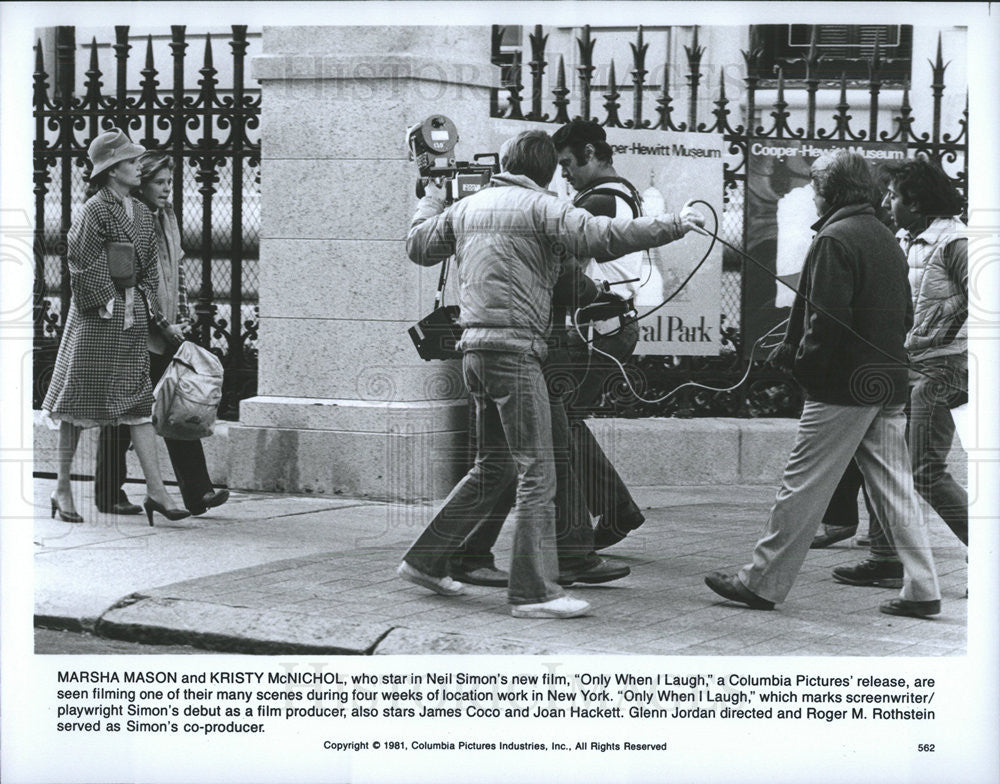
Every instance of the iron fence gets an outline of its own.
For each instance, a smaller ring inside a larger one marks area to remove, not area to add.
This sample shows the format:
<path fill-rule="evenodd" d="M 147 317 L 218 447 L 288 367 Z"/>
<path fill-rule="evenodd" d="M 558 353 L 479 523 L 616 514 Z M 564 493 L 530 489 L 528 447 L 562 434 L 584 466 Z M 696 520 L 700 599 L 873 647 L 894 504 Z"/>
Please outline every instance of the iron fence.
<path fill-rule="evenodd" d="M 723 214 L 720 218 L 720 237 L 743 250 L 746 244 L 746 190 L 748 151 L 753 140 L 776 140 L 861 143 L 874 141 L 905 146 L 910 154 L 923 154 L 946 166 L 963 196 L 968 190 L 968 101 L 951 134 L 942 127 L 942 110 L 946 68 L 939 34 L 935 60 L 929 62 L 931 72 L 932 116 L 929 130 L 917 132 L 908 79 L 902 83 L 902 98 L 890 128 L 879 127 L 880 99 L 887 65 L 877 37 L 869 55 L 851 62 L 851 89 L 863 88 L 869 96 L 865 107 L 852 107 L 848 101 L 848 71 L 831 74 L 817 45 L 817 28 L 812 26 L 809 47 L 794 65 L 805 77 L 786 84 L 784 68 L 793 63 L 776 63 L 772 80 L 763 76 L 761 47 L 744 50 L 743 102 L 735 104 L 726 93 L 726 72 L 722 70 L 709 116 L 699 116 L 704 88 L 702 66 L 706 48 L 700 45 L 697 25 L 690 44 L 683 47 L 687 68 L 682 80 L 672 81 L 669 63 L 664 63 L 657 91 L 645 65 L 649 46 L 643 27 L 636 28 L 627 82 L 619 85 L 614 60 L 600 64 L 603 119 L 593 114 L 599 40 L 586 25 L 575 39 L 577 55 L 575 92 L 562 53 L 555 64 L 554 86 L 546 96 L 547 46 L 550 35 L 538 24 L 526 37 L 528 46 L 511 46 L 504 27 L 492 27 L 492 62 L 501 69 L 501 87 L 492 91 L 491 116 L 563 125 L 575 117 L 589 118 L 607 127 L 719 134 L 724 140 Z M 688 380 L 723 389 L 736 383 L 747 370 L 750 341 L 744 339 L 742 312 L 746 300 L 747 262 L 738 254 L 726 250 L 723 260 L 721 315 L 723 351 L 718 357 L 634 357 L 626 368 L 647 399 L 655 399 Z M 750 363 L 748 381 L 737 390 L 717 393 L 691 387 L 655 405 L 640 401 L 619 382 L 605 394 L 602 413 L 630 416 L 798 416 L 802 398 L 795 382 L 756 359 Z M 832 84 L 840 90 L 830 129 L 819 126 L 816 93 Z M 788 91 L 805 91 L 805 126 L 793 128 Z M 772 106 L 757 106 L 758 92 L 765 88 L 776 90 Z M 676 107 L 673 91 L 680 85 L 686 93 L 686 106 Z M 854 113 L 862 116 L 863 128 L 853 126 Z M 867 72 L 867 79 L 858 80 L 858 71 Z M 770 120 L 757 120 L 769 109 Z M 654 98 L 652 110 L 647 105 L 647 98 Z M 900 64 L 891 62 L 895 74 Z"/>
<path fill-rule="evenodd" d="M 220 357 L 226 370 L 220 417 L 237 420 L 239 401 L 256 394 L 258 309 L 257 302 L 260 214 L 260 91 L 245 85 L 246 25 L 233 25 L 228 43 L 232 60 L 232 84 L 220 85 L 215 66 L 212 35 L 206 35 L 196 90 L 184 83 L 188 42 L 185 26 L 171 26 L 170 42 L 172 81 L 162 87 L 154 59 L 153 38 L 148 36 L 138 90 L 128 88 L 129 68 L 134 67 L 128 26 L 115 26 L 113 92 L 104 92 L 96 39 L 89 42 L 90 56 L 80 95 L 75 74 L 75 28 L 56 28 L 54 83 L 50 86 L 41 39 L 37 40 L 33 98 L 35 128 L 34 151 L 35 236 L 34 331 L 34 406 L 39 409 L 49 382 L 70 298 L 66 238 L 75 210 L 83 204 L 89 170 L 88 145 L 99 133 L 117 126 L 147 149 L 167 152 L 174 160 L 173 206 L 182 235 L 183 265 L 195 323 L 194 340 Z"/>

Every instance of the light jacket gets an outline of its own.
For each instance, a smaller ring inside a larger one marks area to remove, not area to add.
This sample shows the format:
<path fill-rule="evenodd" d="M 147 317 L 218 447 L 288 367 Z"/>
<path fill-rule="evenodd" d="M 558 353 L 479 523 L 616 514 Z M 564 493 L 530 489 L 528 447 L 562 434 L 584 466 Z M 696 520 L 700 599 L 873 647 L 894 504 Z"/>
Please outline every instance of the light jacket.
<path fill-rule="evenodd" d="M 911 359 L 916 362 L 936 357 L 961 354 L 967 350 L 968 285 L 967 280 L 967 243 L 964 224 L 954 218 L 937 218 L 919 235 L 911 237 L 904 229 L 897 233 L 907 257 L 914 300 L 914 323 L 905 342 Z"/>
<path fill-rule="evenodd" d="M 152 212 L 156 237 L 159 275 L 159 283 L 157 293 L 162 315 L 168 324 L 177 324 L 182 296 L 182 276 L 180 266 L 183 255 L 177 221 L 172 209 L 166 207 Z M 162 354 L 166 352 L 167 342 L 160 329 L 154 327 L 149 330 L 148 347 L 151 353 Z"/>
<path fill-rule="evenodd" d="M 687 233 L 680 219 L 672 215 L 629 219 L 594 216 L 565 202 L 524 175 L 496 174 L 489 187 L 458 201 L 446 209 L 440 199 L 427 195 L 419 202 L 407 239 L 407 251 L 411 261 L 428 267 L 455 255 L 459 273 L 460 325 L 465 329 L 459 347 L 463 350 L 486 349 L 535 352 L 539 357 L 545 357 L 545 339 L 548 335 L 553 287 L 563 268 L 594 256 L 613 257 L 672 242 Z"/>

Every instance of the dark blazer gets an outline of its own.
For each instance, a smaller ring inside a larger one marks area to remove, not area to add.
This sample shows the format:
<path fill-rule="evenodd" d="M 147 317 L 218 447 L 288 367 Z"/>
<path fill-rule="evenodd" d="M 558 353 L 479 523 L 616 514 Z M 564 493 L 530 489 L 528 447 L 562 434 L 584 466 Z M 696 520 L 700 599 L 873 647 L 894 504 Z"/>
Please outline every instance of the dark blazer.
<path fill-rule="evenodd" d="M 891 231 L 878 220 L 871 204 L 855 204 L 829 211 L 813 227 L 818 232 L 807 253 L 785 341 L 796 347 L 793 374 L 810 400 L 840 405 L 859 406 L 906 403 L 907 395 L 907 353 L 903 344 L 914 319 L 906 259 Z"/>

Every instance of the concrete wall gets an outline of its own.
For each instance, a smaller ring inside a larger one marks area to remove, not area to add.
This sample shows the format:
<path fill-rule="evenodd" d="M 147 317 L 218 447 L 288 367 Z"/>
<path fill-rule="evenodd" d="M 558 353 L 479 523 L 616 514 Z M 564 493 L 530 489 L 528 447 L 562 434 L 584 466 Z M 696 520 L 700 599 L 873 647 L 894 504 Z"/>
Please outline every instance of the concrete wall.
<path fill-rule="evenodd" d="M 776 485 L 793 440 L 797 421 L 785 419 L 643 419 L 591 419 L 591 429 L 628 484 L 678 486 L 739 484 Z M 245 438 L 232 439 L 233 423 L 218 422 L 215 436 L 203 441 L 210 475 L 216 484 L 227 484 L 230 476 L 255 471 L 263 478 L 261 490 L 329 494 L 337 493 L 341 484 L 328 484 L 299 477 L 298 488 L 288 486 L 288 453 L 316 450 L 316 459 L 330 466 L 330 472 L 348 474 L 388 467 L 387 483 L 410 482 L 424 474 L 412 451 L 400 453 L 395 460 L 386 461 L 380 453 L 370 449 L 368 459 L 356 459 L 361 449 L 346 455 L 325 451 L 323 430 L 305 434 L 276 420 L 262 421 L 254 433 L 261 442 L 248 444 Z M 35 411 L 34 440 L 36 472 L 55 473 L 55 453 L 58 432 L 47 429 Z M 96 446 L 96 430 L 84 431 L 72 471 L 81 475 L 92 475 Z M 143 477 L 134 452 L 128 452 L 128 475 L 132 480 Z M 174 479 L 166 450 L 161 443 L 160 464 L 166 481 Z M 355 438 L 364 442 L 363 423 L 358 422 Z M 265 409 L 268 415 L 283 413 L 286 409 L 274 407 Z M 443 497 L 451 487 L 439 488 L 434 497 Z M 323 412 L 316 412 L 316 422 L 321 424 Z M 343 476 L 341 482 L 357 481 Z"/>
<path fill-rule="evenodd" d="M 674 419 L 655 418 L 649 419 L 588 419 L 592 431 L 629 486 L 657 486 L 744 485 L 777 486 L 794 439 L 797 419 Z M 377 453 L 362 461 L 352 462 L 354 456 L 323 452 L 323 433 L 311 436 L 273 422 L 271 428 L 260 427 L 256 437 L 275 442 L 247 446 L 245 438 L 231 439 L 232 423 L 219 422 L 214 437 L 203 440 L 209 472 L 215 484 L 225 485 L 232 474 L 251 471 L 247 463 L 255 464 L 260 475 L 266 479 L 261 490 L 288 491 L 286 473 L 291 445 L 282 445 L 282 439 L 302 438 L 295 450 L 317 449 L 317 459 L 330 467 L 332 473 L 347 473 L 387 466 L 386 484 L 413 483 L 426 478 L 426 468 L 421 466 L 412 450 L 399 453 L 394 460 L 385 460 Z M 46 428 L 35 411 L 34 433 L 35 471 L 55 474 L 57 432 Z M 979 462 L 974 443 L 968 465 L 959 450 L 953 449 L 949 463 L 953 475 L 966 486 L 984 481 L 993 462 Z M 83 433 L 72 471 L 81 475 L 92 475 L 96 450 L 96 429 Z M 340 484 L 301 481 L 295 493 L 337 494 Z M 160 443 L 160 465 L 167 482 L 174 480 L 165 446 Z M 128 452 L 128 477 L 141 480 L 142 475 L 135 452 Z M 442 498 L 451 487 L 442 487 L 433 497 Z M 341 477 L 341 482 L 355 481 L 348 477 Z"/>
<path fill-rule="evenodd" d="M 464 389 L 455 363 L 422 362 L 413 347 L 406 330 L 431 310 L 439 268 L 421 269 L 407 260 L 404 241 L 416 203 L 414 184 L 417 173 L 405 144 L 405 129 L 432 114 L 444 112 L 456 122 L 462 139 L 486 138 L 489 127 L 489 90 L 499 75 L 489 61 L 489 27 L 264 27 L 261 55 L 251 61 L 251 72 L 262 88 L 262 209 L 258 396 L 241 404 L 241 422 L 231 427 L 230 485 L 249 489 L 328 493 L 406 500 L 442 496 L 460 476 L 459 454 L 465 443 Z"/>

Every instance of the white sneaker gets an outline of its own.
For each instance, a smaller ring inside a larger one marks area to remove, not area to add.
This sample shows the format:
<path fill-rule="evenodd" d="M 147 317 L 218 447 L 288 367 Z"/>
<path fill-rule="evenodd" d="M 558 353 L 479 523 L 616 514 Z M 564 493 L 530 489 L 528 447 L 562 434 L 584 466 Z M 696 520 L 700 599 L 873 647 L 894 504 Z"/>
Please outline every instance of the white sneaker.
<path fill-rule="evenodd" d="M 397 569 L 397 575 L 403 579 L 421 586 L 441 595 L 450 596 L 461 594 L 465 592 L 465 585 L 448 577 L 436 578 L 420 571 L 403 561 Z"/>
<path fill-rule="evenodd" d="M 586 614 L 590 607 L 589 603 L 583 600 L 577 599 L 565 595 L 543 603 L 511 605 L 511 613 L 513 617 L 522 618 L 554 618 L 558 619 L 575 617 Z"/>

